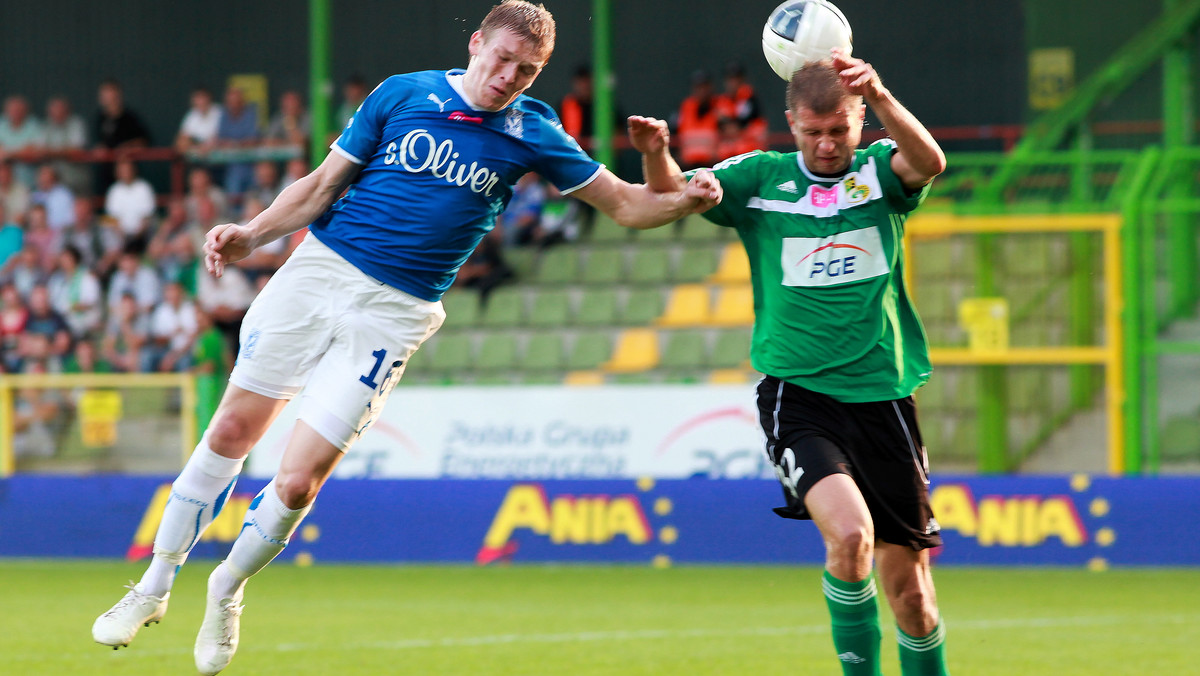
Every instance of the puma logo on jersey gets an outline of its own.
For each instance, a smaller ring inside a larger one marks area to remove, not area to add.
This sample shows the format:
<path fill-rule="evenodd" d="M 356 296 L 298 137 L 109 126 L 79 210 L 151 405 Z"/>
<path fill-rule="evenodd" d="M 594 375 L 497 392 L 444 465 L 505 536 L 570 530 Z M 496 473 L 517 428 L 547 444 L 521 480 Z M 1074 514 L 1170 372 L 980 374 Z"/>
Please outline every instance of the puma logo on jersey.
<path fill-rule="evenodd" d="M 439 106 L 439 112 L 444 112 L 444 108 L 450 99 L 442 100 L 433 93 L 429 93 L 427 98 Z"/>

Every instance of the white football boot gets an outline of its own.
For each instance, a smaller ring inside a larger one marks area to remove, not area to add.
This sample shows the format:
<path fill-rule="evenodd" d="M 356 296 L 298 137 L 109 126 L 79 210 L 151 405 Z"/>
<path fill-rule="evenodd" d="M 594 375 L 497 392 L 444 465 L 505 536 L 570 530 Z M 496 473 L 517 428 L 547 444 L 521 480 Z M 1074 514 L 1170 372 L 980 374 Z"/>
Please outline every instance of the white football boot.
<path fill-rule="evenodd" d="M 240 591 L 234 598 L 216 598 L 211 592 L 206 595 L 206 607 L 205 616 L 194 646 L 194 659 L 198 671 L 205 676 L 215 676 L 229 665 L 238 647 L 241 615 L 243 607 L 240 603 L 242 598 Z"/>
<path fill-rule="evenodd" d="M 160 597 L 141 592 L 140 584 L 131 583 L 127 587 L 128 591 L 117 604 L 95 620 L 92 630 L 93 638 L 98 643 L 116 648 L 129 645 L 141 627 L 159 622 L 166 613 L 170 592 Z"/>

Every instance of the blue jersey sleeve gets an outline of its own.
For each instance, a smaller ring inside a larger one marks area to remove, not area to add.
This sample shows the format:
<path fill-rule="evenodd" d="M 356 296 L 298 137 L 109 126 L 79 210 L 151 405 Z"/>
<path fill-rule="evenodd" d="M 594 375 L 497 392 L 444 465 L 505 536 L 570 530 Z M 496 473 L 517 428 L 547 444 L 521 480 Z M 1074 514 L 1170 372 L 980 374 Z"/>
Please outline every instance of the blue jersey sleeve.
<path fill-rule="evenodd" d="M 334 150 L 358 164 L 365 165 L 376 152 L 381 138 L 384 126 L 393 107 L 405 96 L 408 86 L 400 76 L 392 76 L 380 83 L 366 98 L 355 113 L 348 121 L 342 133 L 333 145 Z"/>
<path fill-rule="evenodd" d="M 575 139 L 565 132 L 552 110 L 546 107 L 545 117 L 541 118 L 541 143 L 535 171 L 548 180 L 564 194 L 568 194 L 589 184 L 605 167 L 593 159 L 584 152 Z"/>

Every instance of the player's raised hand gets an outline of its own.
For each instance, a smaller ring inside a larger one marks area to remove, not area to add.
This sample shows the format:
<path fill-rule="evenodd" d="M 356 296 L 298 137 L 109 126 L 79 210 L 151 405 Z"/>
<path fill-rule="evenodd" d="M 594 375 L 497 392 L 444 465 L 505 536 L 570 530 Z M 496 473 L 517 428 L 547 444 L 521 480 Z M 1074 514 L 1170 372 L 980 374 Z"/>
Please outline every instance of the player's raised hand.
<path fill-rule="evenodd" d="M 255 238 L 247 227 L 232 223 L 228 223 L 215 226 L 206 234 L 205 242 L 203 248 L 206 269 L 209 273 L 218 278 L 222 276 L 225 265 L 245 258 L 255 247 Z"/>
<path fill-rule="evenodd" d="M 871 65 L 863 60 L 851 56 L 839 48 L 832 48 L 831 53 L 834 68 L 838 71 L 842 84 L 851 94 L 864 96 L 869 99 L 882 94 L 885 90 L 880 77 Z"/>
<path fill-rule="evenodd" d="M 648 154 L 663 152 L 669 146 L 669 131 L 666 121 L 650 117 L 636 116 L 629 116 L 628 121 L 628 134 L 633 147 L 641 153 Z"/>
<path fill-rule="evenodd" d="M 699 170 L 692 177 L 685 190 L 685 195 L 695 201 L 693 213 L 701 213 L 715 206 L 721 202 L 723 195 L 723 189 L 719 181 L 711 171 L 705 170 Z"/>

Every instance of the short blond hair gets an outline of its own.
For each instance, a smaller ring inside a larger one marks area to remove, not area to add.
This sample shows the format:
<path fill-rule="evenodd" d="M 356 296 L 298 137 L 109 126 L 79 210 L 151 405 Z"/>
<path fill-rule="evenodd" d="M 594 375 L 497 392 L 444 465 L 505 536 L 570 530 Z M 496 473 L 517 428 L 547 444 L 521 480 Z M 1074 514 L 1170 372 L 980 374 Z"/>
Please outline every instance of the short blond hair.
<path fill-rule="evenodd" d="M 534 4 L 525 0 L 505 0 L 492 8 L 480 24 L 479 30 L 486 40 L 495 29 L 507 29 L 531 44 L 538 53 L 544 55 L 547 60 L 555 47 L 556 29 L 555 22 L 550 12 L 541 4 Z"/>

